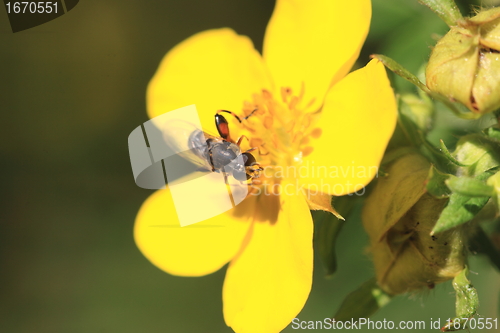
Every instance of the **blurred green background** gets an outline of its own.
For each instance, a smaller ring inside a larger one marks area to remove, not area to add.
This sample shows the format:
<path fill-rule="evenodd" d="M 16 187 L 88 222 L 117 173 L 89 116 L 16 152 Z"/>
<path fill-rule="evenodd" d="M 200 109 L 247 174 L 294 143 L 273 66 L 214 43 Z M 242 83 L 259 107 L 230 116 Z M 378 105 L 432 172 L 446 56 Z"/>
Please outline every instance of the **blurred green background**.
<path fill-rule="evenodd" d="M 137 187 L 134 182 L 128 154 L 127 139 L 129 133 L 147 119 L 145 108 L 145 92 L 148 82 L 164 54 L 180 41 L 201 30 L 229 26 L 239 33 L 250 36 L 260 51 L 266 25 L 274 5 L 273 0 L 191 0 L 179 1 L 83 0 L 69 13 L 49 23 L 15 34 L 11 32 L 5 11 L 0 8 L 0 98 L 2 117 L 0 134 L 2 199 L 0 245 L 0 331 L 8 333 L 187 332 L 232 332 L 223 324 L 221 292 L 225 269 L 202 278 L 181 278 L 168 275 L 150 264 L 136 248 L 132 236 L 134 218 L 141 204 L 151 192 Z M 446 33 L 446 27 L 437 17 L 415 0 L 374 0 L 371 32 L 359 60 L 359 65 L 366 64 L 370 53 L 382 53 L 394 58 L 414 72 L 424 63 L 434 42 L 430 35 Z M 349 292 L 373 275 L 372 265 L 366 252 L 367 236 L 362 229 L 358 214 L 347 221 L 338 245 L 339 271 L 332 279 L 325 279 L 320 261 L 316 263 L 314 286 L 309 299 L 299 318 L 303 320 L 321 320 L 332 315 Z M 430 291 L 396 298 L 374 316 L 373 320 L 442 320 L 454 316 L 454 294 L 449 282 Z M 483 257 L 472 257 L 471 262 L 471 278 L 480 295 L 480 314 L 487 318 L 499 318 L 498 303 L 500 276 Z M 397 80 L 396 86 L 406 90 L 412 88 Z M 470 9 L 470 2 L 461 1 L 465 13 Z M 462 126 L 443 121 L 444 126 Z M 296 331 L 288 327 L 285 332 Z"/>

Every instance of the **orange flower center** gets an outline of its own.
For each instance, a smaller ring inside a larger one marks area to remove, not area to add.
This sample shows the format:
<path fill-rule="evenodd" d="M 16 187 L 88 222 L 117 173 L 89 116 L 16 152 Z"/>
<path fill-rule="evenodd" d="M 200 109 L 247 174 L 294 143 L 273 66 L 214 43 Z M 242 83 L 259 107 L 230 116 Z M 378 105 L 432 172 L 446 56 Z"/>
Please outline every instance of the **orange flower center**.
<path fill-rule="evenodd" d="M 252 96 L 252 101 L 244 103 L 243 111 L 244 117 L 250 116 L 240 124 L 241 130 L 249 139 L 249 148 L 257 148 L 252 153 L 260 165 L 266 170 L 259 178 L 259 182 L 273 182 L 272 178 L 283 178 L 285 174 L 276 172 L 279 169 L 294 167 L 302 163 L 302 158 L 310 154 L 313 150 L 310 139 L 321 137 L 321 129 L 314 126 L 319 113 L 307 112 L 314 100 L 309 101 L 305 106 L 303 102 L 304 88 L 299 95 L 294 95 L 291 89 L 287 87 L 281 87 L 281 100 L 276 100 L 270 92 L 266 90 Z"/>

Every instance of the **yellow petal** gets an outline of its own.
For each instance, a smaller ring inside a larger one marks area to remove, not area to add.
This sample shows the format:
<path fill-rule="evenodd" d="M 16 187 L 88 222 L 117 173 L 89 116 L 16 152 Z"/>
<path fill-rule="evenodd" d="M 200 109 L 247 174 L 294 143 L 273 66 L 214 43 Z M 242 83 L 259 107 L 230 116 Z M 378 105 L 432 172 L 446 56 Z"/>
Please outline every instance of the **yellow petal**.
<path fill-rule="evenodd" d="M 239 249 L 251 223 L 247 221 L 248 215 L 244 212 L 252 211 L 255 204 L 255 197 L 249 197 L 233 209 L 225 213 L 189 226 L 181 227 L 179 223 L 169 188 L 155 192 L 149 197 L 142 206 L 136 219 L 134 231 L 134 237 L 137 245 L 141 251 L 154 265 L 171 274 L 185 276 L 199 276 L 215 272 L 232 259 Z M 195 202 L 192 209 L 197 209 Z"/>
<path fill-rule="evenodd" d="M 305 90 L 304 105 L 314 98 L 313 110 L 319 108 L 329 87 L 333 84 L 332 80 L 339 80 L 349 71 L 358 56 L 369 29 L 371 14 L 371 2 L 367 0 L 345 1 L 321 0 L 308 1 L 300 0 L 278 0 L 265 34 L 263 54 L 277 87 L 291 87 L 296 94 L 300 92 L 302 83 L 305 83 Z"/>
<path fill-rule="evenodd" d="M 372 60 L 367 66 L 351 73 L 333 87 L 328 93 L 319 122 L 322 133 L 321 137 L 312 142 L 314 148 L 311 154 L 304 158 L 303 162 L 309 169 L 307 176 L 302 179 L 310 190 L 317 190 L 337 196 L 348 194 L 358 190 L 365 186 L 377 174 L 378 168 L 387 144 L 395 128 L 397 116 L 397 108 L 393 92 L 384 67 L 378 60 Z"/>
<path fill-rule="evenodd" d="M 284 184 L 279 200 L 281 206 L 276 223 L 256 220 L 253 224 L 247 238 L 248 245 L 242 251 L 231 263 L 228 269 L 223 289 L 224 317 L 227 325 L 231 327 L 238 333 L 273 333 L 278 332 L 285 328 L 300 311 L 306 302 L 312 284 L 313 258 L 312 244 L 313 226 L 311 215 L 303 195 L 295 191 L 295 186 L 288 186 Z M 274 195 L 267 196 L 261 195 L 258 200 L 273 200 Z M 257 210 L 262 208 L 259 202 Z"/>
<path fill-rule="evenodd" d="M 215 131 L 214 120 L 215 112 L 219 109 L 226 109 L 240 113 L 245 100 L 251 100 L 252 93 L 260 93 L 261 89 L 272 89 L 270 78 L 259 53 L 255 50 L 251 41 L 248 37 L 235 34 L 233 30 L 225 28 L 205 31 L 193 36 L 182 42 L 167 53 L 150 83 L 147 92 L 147 104 L 148 114 L 151 118 L 187 105 L 196 104 L 201 120 L 202 126 L 207 130 Z"/>

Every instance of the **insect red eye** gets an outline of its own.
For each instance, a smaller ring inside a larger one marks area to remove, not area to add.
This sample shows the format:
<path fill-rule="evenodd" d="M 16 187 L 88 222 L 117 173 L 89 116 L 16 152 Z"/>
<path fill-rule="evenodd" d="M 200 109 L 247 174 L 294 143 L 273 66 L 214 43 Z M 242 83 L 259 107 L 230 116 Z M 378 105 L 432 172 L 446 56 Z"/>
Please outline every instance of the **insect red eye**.
<path fill-rule="evenodd" d="M 245 166 L 251 166 L 256 163 L 256 160 L 254 156 L 250 153 L 244 153 L 242 154 L 245 161 Z"/>

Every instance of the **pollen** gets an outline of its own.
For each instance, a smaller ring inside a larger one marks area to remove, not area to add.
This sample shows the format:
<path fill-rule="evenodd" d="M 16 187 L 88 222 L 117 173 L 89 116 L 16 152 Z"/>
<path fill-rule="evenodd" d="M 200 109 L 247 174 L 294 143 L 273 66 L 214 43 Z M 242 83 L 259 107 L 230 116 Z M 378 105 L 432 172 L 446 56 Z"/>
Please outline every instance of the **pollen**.
<path fill-rule="evenodd" d="M 311 131 L 311 136 L 314 138 L 318 138 L 320 137 L 322 133 L 322 129 L 320 128 L 316 128 Z"/>
<path fill-rule="evenodd" d="M 305 156 L 303 157 L 310 155 L 314 149 L 313 147 L 309 146 L 305 147 L 302 151 L 302 156 Z"/>
<path fill-rule="evenodd" d="M 263 124 L 266 129 L 270 129 L 272 127 L 273 123 L 273 117 L 268 116 L 264 119 Z"/>
<path fill-rule="evenodd" d="M 244 102 L 243 113 L 245 118 L 240 125 L 243 133 L 248 136 L 250 145 L 249 149 L 254 149 L 253 153 L 257 161 L 267 169 L 254 184 L 259 184 L 279 181 L 280 175 L 270 169 L 286 168 L 302 164 L 302 158 L 313 152 L 314 140 L 321 136 L 322 130 L 314 125 L 316 121 L 316 113 L 310 107 L 314 101 L 303 100 L 305 88 L 303 84 L 299 93 L 294 93 L 290 87 L 281 87 L 279 99 L 275 97 L 269 90 L 263 90 L 259 93 L 253 94 L 251 100 Z"/>

